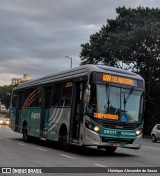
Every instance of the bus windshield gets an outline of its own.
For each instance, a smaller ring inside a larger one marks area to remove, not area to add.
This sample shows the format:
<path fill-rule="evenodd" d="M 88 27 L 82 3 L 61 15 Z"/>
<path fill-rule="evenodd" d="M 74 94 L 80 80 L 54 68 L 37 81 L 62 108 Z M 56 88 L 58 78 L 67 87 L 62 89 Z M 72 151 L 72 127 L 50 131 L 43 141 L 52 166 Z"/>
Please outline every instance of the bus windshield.
<path fill-rule="evenodd" d="M 143 102 L 143 95 L 141 91 L 137 91 L 134 87 L 128 88 L 128 89 L 120 87 L 113 87 L 109 85 L 97 85 L 96 84 L 94 93 L 91 94 L 91 100 L 89 106 L 90 107 L 94 109 L 93 112 L 94 112 L 93 116 L 96 118 L 104 118 L 112 120 L 116 120 L 124 122 L 136 122 L 142 120 Z"/>

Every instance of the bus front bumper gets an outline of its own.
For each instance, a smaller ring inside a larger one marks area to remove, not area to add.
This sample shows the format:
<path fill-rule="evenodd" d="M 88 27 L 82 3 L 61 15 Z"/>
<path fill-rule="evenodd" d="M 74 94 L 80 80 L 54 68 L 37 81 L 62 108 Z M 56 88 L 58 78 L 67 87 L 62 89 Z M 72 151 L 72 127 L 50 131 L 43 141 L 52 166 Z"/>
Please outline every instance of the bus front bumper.
<path fill-rule="evenodd" d="M 110 137 L 100 137 L 97 133 L 90 130 L 86 128 L 83 136 L 83 140 L 82 141 L 84 142 L 80 143 L 85 146 L 110 146 L 119 147 L 135 149 L 139 149 L 141 146 L 141 144 L 142 134 L 138 136 L 137 135 L 135 139 L 126 138 L 116 137 L 108 138 Z"/>

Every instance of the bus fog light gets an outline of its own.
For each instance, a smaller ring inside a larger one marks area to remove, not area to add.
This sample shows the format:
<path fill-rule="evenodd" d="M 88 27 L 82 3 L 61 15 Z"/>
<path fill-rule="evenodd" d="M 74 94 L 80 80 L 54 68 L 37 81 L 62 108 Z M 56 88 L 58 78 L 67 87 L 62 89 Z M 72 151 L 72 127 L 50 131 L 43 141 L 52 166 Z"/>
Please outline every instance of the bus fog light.
<path fill-rule="evenodd" d="M 88 124 L 88 128 L 91 129 L 93 128 L 92 124 Z"/>
<path fill-rule="evenodd" d="M 100 130 L 101 129 L 97 126 L 95 126 L 94 129 L 95 132 L 99 132 Z"/>
<path fill-rule="evenodd" d="M 87 120 L 85 121 L 85 125 L 88 129 L 92 130 L 93 129 L 93 125 Z"/>

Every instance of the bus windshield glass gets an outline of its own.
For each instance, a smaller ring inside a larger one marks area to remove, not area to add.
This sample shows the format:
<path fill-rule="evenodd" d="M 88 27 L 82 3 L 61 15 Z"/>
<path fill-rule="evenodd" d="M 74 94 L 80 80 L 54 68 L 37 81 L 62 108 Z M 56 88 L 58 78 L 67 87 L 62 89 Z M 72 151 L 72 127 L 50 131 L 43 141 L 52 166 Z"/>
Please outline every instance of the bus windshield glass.
<path fill-rule="evenodd" d="M 113 87 L 108 84 L 107 86 L 105 85 L 96 85 L 91 96 L 91 100 L 89 106 L 89 107 L 93 109 L 92 111 L 92 115 L 96 118 L 102 119 L 103 118 L 110 120 L 115 120 L 125 122 L 137 122 L 142 120 L 143 100 L 143 95 L 141 91 L 137 91 L 134 87 L 128 88 L 128 89 L 120 87 Z"/>

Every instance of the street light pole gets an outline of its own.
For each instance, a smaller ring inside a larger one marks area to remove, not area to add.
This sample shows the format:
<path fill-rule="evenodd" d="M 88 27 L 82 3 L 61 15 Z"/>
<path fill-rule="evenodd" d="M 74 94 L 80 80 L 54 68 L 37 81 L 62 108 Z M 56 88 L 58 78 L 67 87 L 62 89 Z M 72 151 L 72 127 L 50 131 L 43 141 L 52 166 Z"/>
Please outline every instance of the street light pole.
<path fill-rule="evenodd" d="M 72 68 L 72 58 L 68 56 L 64 56 L 67 58 L 71 60 L 71 64 L 70 68 Z"/>

